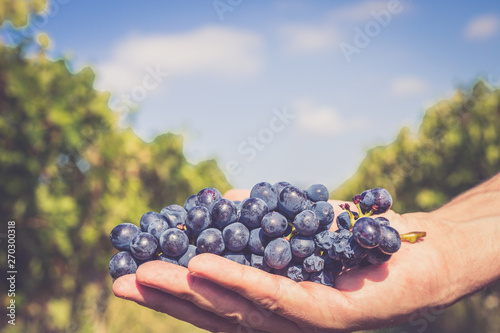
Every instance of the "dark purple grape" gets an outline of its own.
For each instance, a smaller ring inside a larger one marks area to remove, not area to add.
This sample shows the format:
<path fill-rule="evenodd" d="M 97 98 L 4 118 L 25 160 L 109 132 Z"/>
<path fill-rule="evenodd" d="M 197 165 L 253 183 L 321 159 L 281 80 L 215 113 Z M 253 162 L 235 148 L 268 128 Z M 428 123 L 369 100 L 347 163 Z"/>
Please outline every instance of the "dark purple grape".
<path fill-rule="evenodd" d="M 328 251 L 329 256 L 333 259 L 338 261 L 351 258 L 355 256 L 355 252 L 351 246 L 351 244 L 361 248 L 357 243 L 349 231 L 344 229 L 341 229 L 336 232 L 334 232 L 332 236 L 333 240 L 332 243 L 332 247 Z M 351 240 L 354 240 L 354 243 L 351 242 Z"/>
<path fill-rule="evenodd" d="M 315 203 L 312 201 L 308 199 L 306 199 L 305 204 L 303 208 L 303 210 L 312 210 L 312 208 Z"/>
<path fill-rule="evenodd" d="M 244 200 L 242 201 L 234 201 L 235 204 L 237 208 L 237 220 L 238 222 L 241 215 L 241 211 L 242 205 Z"/>
<path fill-rule="evenodd" d="M 261 223 L 263 232 L 270 237 L 279 237 L 284 235 L 289 226 L 287 219 L 281 214 L 273 211 L 268 213 L 262 218 Z"/>
<path fill-rule="evenodd" d="M 396 252 L 400 249 L 401 243 L 401 239 L 398 231 L 392 227 L 383 225 L 385 226 L 380 226 L 381 230 L 382 238 L 379 247 L 380 251 L 386 254 L 392 254 Z"/>
<path fill-rule="evenodd" d="M 144 214 L 143 214 L 140 220 L 140 225 L 141 229 L 143 232 L 147 232 L 150 223 L 154 221 L 162 220 L 166 221 L 165 217 L 162 215 L 156 212 L 148 212 Z"/>
<path fill-rule="evenodd" d="M 200 253 L 211 253 L 219 255 L 225 250 L 225 246 L 224 241 L 222 234 L 220 230 L 215 228 L 209 228 L 202 231 L 199 235 L 196 241 L 197 248 Z"/>
<path fill-rule="evenodd" d="M 272 275 L 273 274 L 283 276 L 288 278 L 287 273 L 288 269 L 290 265 L 290 264 L 284 267 L 279 269 L 275 269 L 271 268 Z"/>
<path fill-rule="evenodd" d="M 275 269 L 280 269 L 286 267 L 290 263 L 292 259 L 292 255 L 291 251 L 290 244 L 286 239 L 282 238 L 278 238 L 273 240 L 265 247 L 264 254 L 264 259 L 267 265 Z"/>
<path fill-rule="evenodd" d="M 347 230 L 340 229 L 334 232 L 336 237 L 338 237 L 342 239 L 348 239 L 352 236 L 351 232 Z"/>
<path fill-rule="evenodd" d="M 349 240 L 348 246 L 350 250 L 346 258 L 342 259 L 342 263 L 346 269 L 356 268 L 360 266 L 369 250 L 361 246 L 356 240 L 353 235 Z"/>
<path fill-rule="evenodd" d="M 270 237 L 266 236 L 262 229 L 263 228 L 255 228 L 257 229 L 250 230 L 250 234 L 249 238 L 248 247 L 251 252 L 258 255 L 264 255 L 264 250 L 266 245 L 272 240 Z"/>
<path fill-rule="evenodd" d="M 141 229 L 135 225 L 131 223 L 123 223 L 114 227 L 110 234 L 110 240 L 112 244 L 117 250 L 122 251 L 130 251 L 130 243 L 134 237 L 136 237 L 141 231 Z"/>
<path fill-rule="evenodd" d="M 300 189 L 294 186 L 286 186 L 281 192 L 279 196 L 278 207 L 279 212 L 288 218 L 293 220 L 297 214 L 301 212 L 306 207 L 307 201 L 306 194 Z"/>
<path fill-rule="evenodd" d="M 327 255 L 329 254 L 325 254 L 321 257 L 324 259 L 324 270 L 326 270 L 335 275 L 339 274 L 342 270 L 343 269 L 343 265 L 342 261 L 332 259 Z"/>
<path fill-rule="evenodd" d="M 319 272 L 323 270 L 324 268 L 325 261 L 321 256 L 314 254 L 313 254 L 305 258 L 303 262 L 303 266 L 306 271 L 310 273 Z"/>
<path fill-rule="evenodd" d="M 379 216 L 380 217 L 375 217 L 374 220 L 378 222 L 380 226 L 390 226 L 390 222 L 387 218 Z"/>
<path fill-rule="evenodd" d="M 282 190 L 286 187 L 292 185 L 288 182 L 283 181 L 279 182 L 278 182 L 274 184 L 273 183 L 273 188 L 274 188 L 278 196 L 278 199 Z"/>
<path fill-rule="evenodd" d="M 141 232 L 133 238 L 130 244 L 130 251 L 133 257 L 137 259 L 142 261 L 152 259 L 158 247 L 158 240 L 152 235 L 146 232 Z"/>
<path fill-rule="evenodd" d="M 310 274 L 310 281 L 321 284 L 326 286 L 333 287 L 335 279 L 333 274 L 328 271 L 324 270 L 322 270 L 322 271 Z"/>
<path fill-rule="evenodd" d="M 352 224 L 350 216 L 348 212 L 346 211 L 344 211 L 337 216 L 336 222 L 339 229 L 343 229 L 350 230 L 352 226 L 351 224 Z"/>
<path fill-rule="evenodd" d="M 183 231 L 176 228 L 170 228 L 163 233 L 160 237 L 160 247 L 163 253 L 168 256 L 173 257 L 178 257 L 182 255 L 188 250 L 189 240 L 187 236 Z"/>
<path fill-rule="evenodd" d="M 297 231 L 302 235 L 307 236 L 314 235 L 318 229 L 319 225 L 319 221 L 316 215 L 313 211 L 309 210 L 305 210 L 296 215 L 293 223 Z"/>
<path fill-rule="evenodd" d="M 197 194 L 192 194 L 194 195 L 189 196 L 187 200 L 185 201 L 184 208 L 187 212 L 188 211 L 195 206 L 199 205 L 198 204 L 197 199 Z"/>
<path fill-rule="evenodd" d="M 134 258 L 136 262 L 137 266 L 138 267 L 147 262 L 154 260 L 154 258 L 156 255 L 156 253 L 153 257 L 153 258 L 145 260 L 141 260 Z"/>
<path fill-rule="evenodd" d="M 211 211 L 215 203 L 221 199 L 222 199 L 222 195 L 221 194 L 217 189 L 209 187 L 209 188 L 202 189 L 197 195 L 197 199 L 198 205 L 207 207 L 210 211 Z"/>
<path fill-rule="evenodd" d="M 393 200 L 390 194 L 386 189 L 382 188 L 376 188 L 370 190 L 363 195 L 361 195 L 362 199 L 359 204 L 360 207 L 363 213 L 366 213 L 372 210 L 374 215 L 379 214 L 385 213 L 391 208 Z"/>
<path fill-rule="evenodd" d="M 270 211 L 277 209 L 278 201 L 278 194 L 271 184 L 266 182 L 262 182 L 255 185 L 252 189 L 250 195 L 251 198 L 259 198 L 263 200 L 266 204 Z"/>
<path fill-rule="evenodd" d="M 324 226 L 319 225 L 321 226 L 318 227 L 318 229 L 316 233 L 319 233 L 325 231 L 330 230 L 332 225 L 333 225 L 333 222 L 328 225 Z"/>
<path fill-rule="evenodd" d="M 292 260 L 290 264 L 293 265 L 302 265 L 304 261 L 305 257 L 300 257 L 293 255 L 293 252 L 292 254 Z"/>
<path fill-rule="evenodd" d="M 306 194 L 308 199 L 314 202 L 324 201 L 324 202 L 328 201 L 329 195 L 328 189 L 323 185 L 321 184 L 313 184 L 306 190 Z"/>
<path fill-rule="evenodd" d="M 250 264 L 251 266 L 267 272 L 269 272 L 273 269 L 265 263 L 264 258 L 263 256 L 254 254 L 252 253 L 250 257 Z"/>
<path fill-rule="evenodd" d="M 319 221 L 320 226 L 328 226 L 328 227 L 333 223 L 335 215 L 334 212 L 333 207 L 330 203 L 321 201 L 314 203 L 311 209 L 316 215 Z"/>
<path fill-rule="evenodd" d="M 374 265 L 381 265 L 389 261 L 392 255 L 391 254 L 387 254 L 380 251 L 378 247 L 373 249 L 369 250 L 367 254 L 365 259 L 371 264 Z"/>
<path fill-rule="evenodd" d="M 305 281 L 309 279 L 309 273 L 304 269 L 302 265 L 291 265 L 293 266 L 289 266 L 286 273 L 287 277 L 288 277 L 294 281 L 297 282 Z"/>
<path fill-rule="evenodd" d="M 238 216 L 238 212 L 236 204 L 230 200 L 226 199 L 221 199 L 214 204 L 212 211 L 212 221 L 214 225 L 221 229 L 232 223 L 237 221 Z"/>
<path fill-rule="evenodd" d="M 201 231 L 206 229 L 211 226 L 211 215 L 207 207 L 201 206 L 196 206 L 187 211 L 186 226 L 190 233 L 191 237 L 197 237 Z"/>
<path fill-rule="evenodd" d="M 308 236 L 296 235 L 290 240 L 291 251 L 294 256 L 301 258 L 305 258 L 309 256 L 314 252 L 315 248 L 315 243 L 312 237 L 313 236 Z"/>
<path fill-rule="evenodd" d="M 109 266 L 109 272 L 112 278 L 116 279 L 124 275 L 130 274 L 134 274 L 137 269 L 137 264 L 131 254 L 127 251 L 122 251 L 117 253 L 110 259 Z"/>
<path fill-rule="evenodd" d="M 332 246 L 334 239 L 334 232 L 333 232 L 329 230 L 325 230 L 318 233 L 314 235 L 314 239 L 316 246 L 317 249 L 328 251 Z"/>
<path fill-rule="evenodd" d="M 188 264 L 191 259 L 199 253 L 196 246 L 190 244 L 187 249 L 185 253 L 178 258 L 178 264 L 184 267 L 188 267 Z"/>
<path fill-rule="evenodd" d="M 172 228 L 176 227 L 180 229 L 184 228 L 187 217 L 187 211 L 182 207 L 178 205 L 169 205 L 171 206 L 164 207 L 161 211 L 161 215 L 164 216 L 170 227 Z"/>
<path fill-rule="evenodd" d="M 223 230 L 222 234 L 226 246 L 230 251 L 237 252 L 243 250 L 247 245 L 250 237 L 250 233 L 247 227 L 243 224 L 239 222 L 235 222 L 226 226 Z"/>
<path fill-rule="evenodd" d="M 158 260 L 170 263 L 177 265 L 179 265 L 179 263 L 177 259 L 172 257 L 170 257 L 164 254 L 165 253 L 161 253 L 157 256 L 157 260 Z"/>
<path fill-rule="evenodd" d="M 247 257 L 243 252 L 238 252 L 226 251 L 223 256 L 224 257 L 228 259 L 238 263 L 244 265 L 250 266 L 250 262 Z"/>
<path fill-rule="evenodd" d="M 261 220 L 269 211 L 268 207 L 265 202 L 261 199 L 257 198 L 247 198 L 242 203 L 241 213 L 239 221 L 244 224 L 250 229 L 261 227 Z"/>
<path fill-rule="evenodd" d="M 369 217 L 360 217 L 355 223 L 352 230 L 353 235 L 358 243 L 363 247 L 368 249 L 377 247 L 380 243 L 381 239 L 381 228 L 379 224 L 373 219 Z"/>
<path fill-rule="evenodd" d="M 169 229 L 169 225 L 166 221 L 162 220 L 158 220 L 151 223 L 150 222 L 147 232 L 154 236 L 159 242 L 160 237 L 162 233 Z"/>

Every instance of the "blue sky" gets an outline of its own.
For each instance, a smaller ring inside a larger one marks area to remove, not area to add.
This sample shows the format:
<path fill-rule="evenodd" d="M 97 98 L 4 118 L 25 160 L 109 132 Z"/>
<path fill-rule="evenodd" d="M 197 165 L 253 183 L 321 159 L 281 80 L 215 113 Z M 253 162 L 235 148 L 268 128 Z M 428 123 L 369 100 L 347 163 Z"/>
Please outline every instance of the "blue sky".
<path fill-rule="evenodd" d="M 123 126 L 131 126 L 140 137 L 147 141 L 168 130 L 185 136 L 185 156 L 193 163 L 209 158 L 217 158 L 222 169 L 235 187 L 249 187 L 260 181 L 274 182 L 284 180 L 306 187 L 314 183 L 322 183 L 332 190 L 354 174 L 367 149 L 393 141 L 402 126 L 409 126 L 416 131 L 425 109 L 442 98 L 450 97 L 456 87 L 468 87 L 480 76 L 494 85 L 500 84 L 500 4 L 496 1 L 294 1 L 258 1 L 232 0 L 210 1 L 110 1 L 53 0 L 50 10 L 32 23 L 33 30 L 47 31 L 52 41 L 50 52 L 53 58 L 68 56 L 75 71 L 86 65 L 92 66 L 97 74 L 95 88 L 114 93 L 109 105 L 122 115 Z"/>

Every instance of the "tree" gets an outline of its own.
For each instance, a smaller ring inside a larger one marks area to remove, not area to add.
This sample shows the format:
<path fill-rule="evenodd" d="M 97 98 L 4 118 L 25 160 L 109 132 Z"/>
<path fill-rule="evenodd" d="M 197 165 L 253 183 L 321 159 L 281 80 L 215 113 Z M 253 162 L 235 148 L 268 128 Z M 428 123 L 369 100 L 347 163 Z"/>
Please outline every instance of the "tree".
<path fill-rule="evenodd" d="M 182 137 L 171 134 L 160 135 L 149 145 L 135 135 L 131 129 L 122 129 L 117 124 L 117 117 L 107 106 L 109 95 L 93 90 L 94 72 L 88 67 L 75 74 L 69 73 L 66 61 L 50 62 L 45 56 L 43 49 L 30 58 L 23 57 L 25 48 L 33 49 L 34 43 L 28 41 L 14 48 L 0 47 L 0 173 L 0 217 L 16 221 L 16 268 L 19 273 L 16 288 L 17 316 L 23 319 L 18 321 L 15 329 L 20 332 L 96 331 L 108 328 L 105 319 L 110 293 L 111 280 L 107 271 L 109 259 L 113 253 L 108 236 L 114 226 L 125 221 L 137 224 L 142 214 L 148 211 L 158 211 L 164 206 L 175 203 L 182 205 L 187 197 L 204 187 L 213 186 L 225 191 L 230 187 L 214 160 L 194 165 L 188 163 L 183 154 Z M 6 257 L 5 249 L 2 245 L 0 256 Z"/>
<path fill-rule="evenodd" d="M 29 15 L 34 12 L 42 12 L 46 8 L 47 4 L 47 0 L 25 0 L 21 1 L 17 0 L 0 0 L 0 23 L 8 20 L 12 22 L 14 26 L 19 27 L 23 26 L 27 24 Z"/>
<path fill-rule="evenodd" d="M 386 146 L 381 146 L 370 149 L 355 175 L 332 193 L 333 197 L 348 199 L 367 188 L 386 187 L 395 198 L 394 208 L 399 212 L 428 211 L 438 207 L 460 193 L 497 173 L 500 168 L 500 137 L 498 133 L 500 126 L 500 90 L 493 90 L 484 81 L 478 81 L 470 92 L 458 91 L 451 99 L 442 101 L 427 110 L 417 135 L 413 135 L 408 128 L 403 128 L 394 142 Z"/>

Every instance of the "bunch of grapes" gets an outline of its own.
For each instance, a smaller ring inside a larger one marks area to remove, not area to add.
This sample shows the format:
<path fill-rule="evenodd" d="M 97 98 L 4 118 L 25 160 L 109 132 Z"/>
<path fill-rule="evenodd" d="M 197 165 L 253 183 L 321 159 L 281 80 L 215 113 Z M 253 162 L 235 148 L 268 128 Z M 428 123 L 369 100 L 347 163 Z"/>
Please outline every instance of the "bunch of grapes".
<path fill-rule="evenodd" d="M 262 181 L 253 187 L 249 198 L 242 201 L 233 201 L 223 198 L 220 192 L 213 188 L 206 188 L 188 198 L 183 206 L 170 205 L 158 212 L 147 212 L 141 218 L 139 227 L 130 223 L 122 223 L 115 227 L 110 234 L 111 243 L 119 252 L 110 259 L 109 272 L 114 279 L 126 274 L 133 274 L 142 263 L 152 260 L 160 260 L 187 267 L 191 258 L 201 253 L 210 253 L 222 256 L 238 263 L 290 278 L 296 282 L 308 280 L 333 287 L 335 277 L 348 270 L 363 266 L 384 264 L 400 248 L 402 240 L 414 242 L 426 233 L 414 233 L 403 235 L 390 226 L 389 220 L 383 217 L 372 217 L 388 211 L 392 204 L 392 198 L 388 191 L 382 188 L 375 188 L 354 196 L 353 201 L 359 213 L 351 211 L 349 204 L 340 205 L 345 210 L 335 219 L 333 206 L 328 202 L 329 192 L 324 185 L 314 184 L 305 191 L 287 182 L 279 182 L 273 185 Z M 335 220 L 338 230 L 330 231 Z"/>

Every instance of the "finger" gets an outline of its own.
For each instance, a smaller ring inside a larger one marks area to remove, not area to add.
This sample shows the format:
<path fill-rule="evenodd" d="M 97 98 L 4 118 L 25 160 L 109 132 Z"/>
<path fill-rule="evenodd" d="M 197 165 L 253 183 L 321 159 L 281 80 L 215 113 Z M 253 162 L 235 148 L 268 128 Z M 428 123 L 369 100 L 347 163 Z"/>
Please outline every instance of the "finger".
<path fill-rule="evenodd" d="M 165 313 L 173 317 L 190 323 L 198 327 L 212 332 L 216 331 L 233 332 L 237 331 L 237 325 L 232 324 L 209 312 L 199 308 L 187 301 L 177 298 L 173 296 L 145 286 L 140 285 L 136 280 L 136 275 L 130 274 L 121 277 L 114 282 L 113 287 L 113 291 L 116 296 L 125 299 L 133 301 L 141 305 L 160 312 Z"/>
<path fill-rule="evenodd" d="M 238 324 L 255 329 L 266 331 L 275 331 L 300 332 L 295 324 L 284 318 L 278 316 L 263 309 L 249 301 L 240 295 L 200 277 L 193 276 L 186 268 L 159 261 L 153 261 L 141 265 L 136 274 L 138 282 L 143 285 L 157 289 L 179 298 L 190 302 L 201 308 L 211 312 L 225 319 L 231 323 Z"/>
<path fill-rule="evenodd" d="M 192 274 L 210 280 L 227 289 L 232 290 L 253 302 L 274 313 L 289 319 L 303 327 L 320 327 L 332 322 L 332 317 L 337 317 L 341 312 L 331 313 L 329 303 L 339 304 L 339 309 L 348 305 L 345 301 L 345 297 L 337 290 L 311 282 L 304 284 L 295 282 L 290 279 L 277 275 L 270 274 L 255 268 L 238 264 L 218 256 L 207 254 L 203 254 L 195 257 L 191 260 L 188 267 Z M 338 322 L 343 323 L 342 319 L 338 317 Z M 314 308 L 314 314 L 310 313 Z"/>
<path fill-rule="evenodd" d="M 250 197 L 250 190 L 244 189 L 230 189 L 232 190 L 228 190 L 223 196 L 224 198 L 235 201 L 236 200 L 242 201 L 243 200 Z"/>

